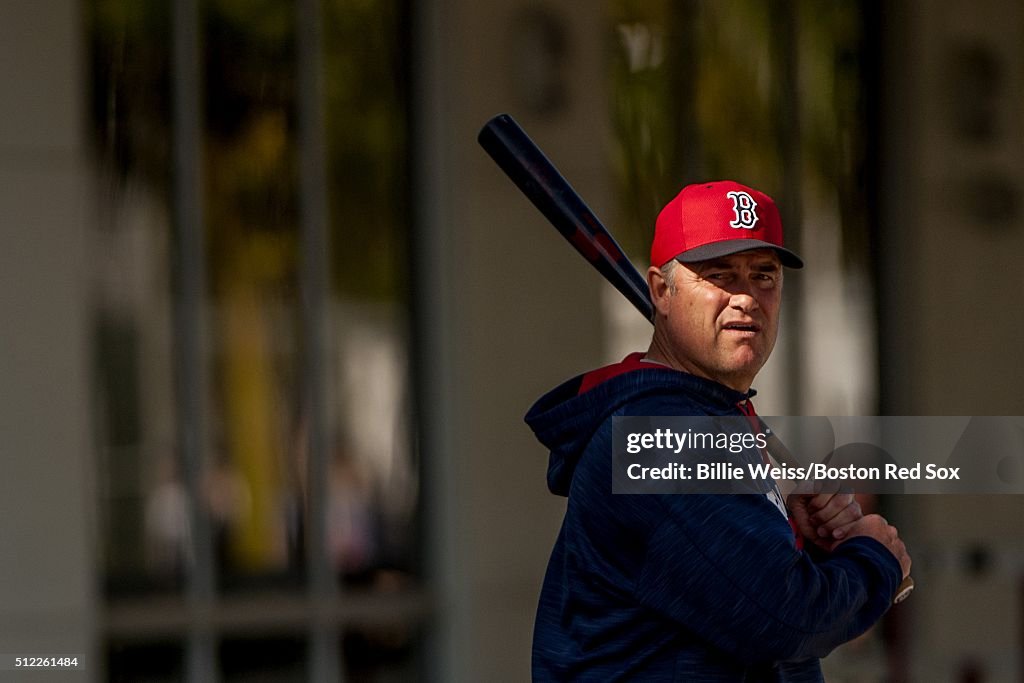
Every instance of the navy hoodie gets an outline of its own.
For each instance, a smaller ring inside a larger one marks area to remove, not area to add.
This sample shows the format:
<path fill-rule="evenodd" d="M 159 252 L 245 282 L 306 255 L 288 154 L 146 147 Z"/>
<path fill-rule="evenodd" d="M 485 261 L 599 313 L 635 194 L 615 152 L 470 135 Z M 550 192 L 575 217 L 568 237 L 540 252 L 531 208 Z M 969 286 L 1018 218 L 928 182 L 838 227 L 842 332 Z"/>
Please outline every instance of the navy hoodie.
<path fill-rule="evenodd" d="M 897 560 L 880 542 L 864 537 L 851 538 L 829 554 L 800 550 L 789 521 L 765 495 L 612 495 L 612 415 L 742 415 L 749 396 L 709 380 L 641 361 L 634 353 L 623 362 L 568 381 L 541 398 L 527 414 L 526 421 L 549 451 L 548 486 L 553 493 L 568 497 L 566 514 L 545 575 L 535 624 L 532 667 L 534 681 L 822 681 L 819 658 L 870 628 L 886 611 L 903 575 Z"/>

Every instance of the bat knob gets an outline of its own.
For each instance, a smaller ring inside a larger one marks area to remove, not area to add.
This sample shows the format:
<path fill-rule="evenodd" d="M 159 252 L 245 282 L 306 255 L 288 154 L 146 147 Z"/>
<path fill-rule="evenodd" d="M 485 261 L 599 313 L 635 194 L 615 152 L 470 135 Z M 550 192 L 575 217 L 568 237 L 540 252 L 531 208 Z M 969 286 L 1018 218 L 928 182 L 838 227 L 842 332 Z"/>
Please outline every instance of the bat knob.
<path fill-rule="evenodd" d="M 893 605 L 898 604 L 906 599 L 913 592 L 915 585 L 914 579 L 908 575 L 900 584 L 894 597 L 892 603 Z"/>

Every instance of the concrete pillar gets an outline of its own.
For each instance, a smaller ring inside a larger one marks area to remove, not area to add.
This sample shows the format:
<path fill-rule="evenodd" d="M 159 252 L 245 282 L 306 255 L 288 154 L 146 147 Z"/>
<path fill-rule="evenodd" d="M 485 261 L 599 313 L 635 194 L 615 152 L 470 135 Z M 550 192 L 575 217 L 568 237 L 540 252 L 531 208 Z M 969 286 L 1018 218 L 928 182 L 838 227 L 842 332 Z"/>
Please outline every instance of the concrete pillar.
<path fill-rule="evenodd" d="M 551 2 L 436 0 L 419 9 L 420 91 L 417 96 L 420 216 L 421 297 L 426 421 L 434 426 L 428 439 L 427 474 L 432 480 L 435 569 L 444 642 L 435 675 L 444 680 L 520 681 L 528 679 L 533 618 L 543 572 L 564 510 L 564 501 L 546 492 L 546 455 L 521 418 L 536 398 L 558 382 L 601 362 L 600 278 L 578 258 L 476 144 L 476 134 L 488 118 L 500 112 L 510 113 L 521 123 L 602 217 L 613 210 L 607 167 L 609 136 L 605 86 L 604 17 L 601 3 L 566 4 Z"/>
<path fill-rule="evenodd" d="M 1024 323 L 1017 301 L 1024 287 L 1020 262 L 1024 249 L 1024 133 L 1019 120 L 1024 107 L 1024 7 L 1011 0 L 909 0 L 886 5 L 884 146 L 883 217 L 881 250 L 882 333 L 880 353 L 883 410 L 894 415 L 1024 415 L 1020 381 L 1024 373 Z M 964 672 L 976 666 L 978 680 L 1020 680 L 1021 605 L 1024 499 L 1014 496 L 923 496 L 902 502 L 906 513 L 898 516 L 919 561 L 913 568 L 922 589 L 907 604 L 913 615 L 909 636 L 915 655 L 911 680 L 966 680 Z"/>
<path fill-rule="evenodd" d="M 91 680 L 99 669 L 95 651 L 96 549 L 94 475 L 88 424 L 88 299 L 84 237 L 86 210 L 81 126 L 82 112 L 81 14 L 77 4 L 56 0 L 0 2 L 0 227 L 0 453 L 3 469 L 0 484 L 0 655 L 77 655 L 91 673 L 39 672 L 38 680 Z"/>

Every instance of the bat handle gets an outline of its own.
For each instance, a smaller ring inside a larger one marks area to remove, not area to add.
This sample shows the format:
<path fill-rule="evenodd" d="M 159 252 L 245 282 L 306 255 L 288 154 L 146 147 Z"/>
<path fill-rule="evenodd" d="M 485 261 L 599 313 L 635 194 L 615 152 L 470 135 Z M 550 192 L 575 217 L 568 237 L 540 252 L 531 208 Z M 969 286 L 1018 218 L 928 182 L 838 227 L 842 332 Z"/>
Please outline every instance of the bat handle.
<path fill-rule="evenodd" d="M 898 604 L 906 599 L 914 591 L 915 583 L 911 576 L 906 576 L 899 585 L 892 601 L 893 605 Z"/>

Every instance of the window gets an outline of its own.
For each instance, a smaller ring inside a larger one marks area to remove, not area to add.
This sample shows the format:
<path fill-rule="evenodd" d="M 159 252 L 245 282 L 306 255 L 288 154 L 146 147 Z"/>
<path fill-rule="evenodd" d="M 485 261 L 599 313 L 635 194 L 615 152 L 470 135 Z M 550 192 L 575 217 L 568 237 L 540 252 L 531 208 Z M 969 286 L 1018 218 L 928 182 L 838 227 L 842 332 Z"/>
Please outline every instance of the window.
<path fill-rule="evenodd" d="M 272 680 L 302 680 L 337 670 L 368 681 L 379 675 L 412 675 L 420 655 L 419 631 L 425 612 L 416 528 L 422 501 L 414 443 L 408 343 L 410 222 L 406 69 L 401 44 L 405 4 L 392 1 L 248 1 L 90 0 L 86 4 L 97 205 L 94 304 L 94 378 L 98 448 L 108 677 L 113 680 L 176 680 L 184 675 L 242 680 L 256 661 Z"/>

